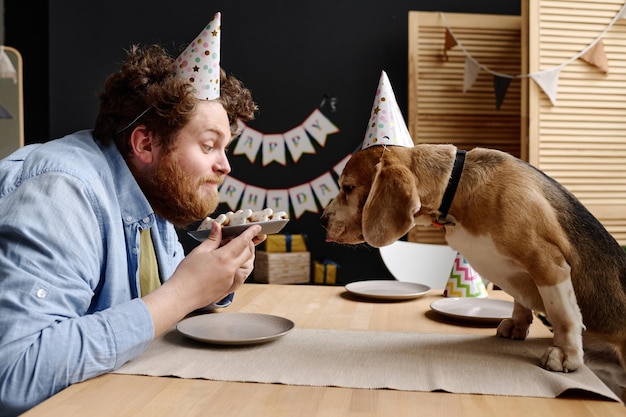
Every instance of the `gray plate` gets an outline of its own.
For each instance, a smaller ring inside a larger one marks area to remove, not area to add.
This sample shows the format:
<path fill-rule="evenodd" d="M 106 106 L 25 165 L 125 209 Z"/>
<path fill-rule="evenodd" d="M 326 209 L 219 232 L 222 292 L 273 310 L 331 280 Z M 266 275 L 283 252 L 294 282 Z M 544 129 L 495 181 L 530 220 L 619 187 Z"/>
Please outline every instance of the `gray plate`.
<path fill-rule="evenodd" d="M 368 280 L 364 281 L 353 282 L 346 285 L 345 288 L 348 292 L 362 297 L 386 300 L 401 300 L 418 298 L 427 293 L 432 289 L 428 286 L 423 284 L 391 280 Z"/>
<path fill-rule="evenodd" d="M 179 332 L 189 338 L 206 343 L 225 345 L 240 345 L 262 343 L 272 341 L 283 336 L 293 329 L 295 325 L 291 320 L 277 316 L 265 314 L 234 312 L 236 313 L 214 313 L 195 316 L 185 319 L 178 323 L 176 327 Z"/>
<path fill-rule="evenodd" d="M 445 298 L 435 301 L 430 305 L 431 309 L 445 316 L 457 319 L 475 322 L 498 323 L 504 319 L 512 316 L 513 307 L 514 303 L 510 301 L 485 298 L 468 298 L 463 297 L 459 298 Z"/>
<path fill-rule="evenodd" d="M 236 237 L 249 227 L 255 225 L 260 225 L 262 228 L 260 234 L 274 234 L 280 232 L 287 223 L 288 223 L 289 219 L 281 219 L 279 220 L 275 220 L 264 222 L 252 223 L 242 224 L 244 225 L 228 226 L 222 227 L 222 239 L 227 239 Z M 187 233 L 192 237 L 198 241 L 201 242 L 207 239 L 211 231 L 210 229 L 207 230 L 197 231 L 188 231 Z"/>

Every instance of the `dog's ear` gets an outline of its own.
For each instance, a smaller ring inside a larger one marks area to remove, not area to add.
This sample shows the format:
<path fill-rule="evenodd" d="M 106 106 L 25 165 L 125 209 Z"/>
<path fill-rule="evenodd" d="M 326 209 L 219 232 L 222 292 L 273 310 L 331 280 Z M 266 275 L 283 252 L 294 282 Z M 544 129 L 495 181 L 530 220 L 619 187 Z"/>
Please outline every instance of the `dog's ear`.
<path fill-rule="evenodd" d="M 391 244 L 408 232 L 414 223 L 414 215 L 422 206 L 414 182 L 414 173 L 402 165 L 392 165 L 382 160 L 376 166 L 375 177 L 370 192 L 363 208 L 362 219 L 362 228 L 364 240 L 373 247 L 381 247 Z"/>

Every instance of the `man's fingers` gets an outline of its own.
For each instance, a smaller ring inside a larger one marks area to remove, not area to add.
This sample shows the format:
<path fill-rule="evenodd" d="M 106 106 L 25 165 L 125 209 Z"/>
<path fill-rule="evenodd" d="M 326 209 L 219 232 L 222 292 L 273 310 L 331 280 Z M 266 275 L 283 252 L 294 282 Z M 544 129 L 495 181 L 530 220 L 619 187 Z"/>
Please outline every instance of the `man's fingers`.
<path fill-rule="evenodd" d="M 211 227 L 211 231 L 207 239 L 202 243 L 214 249 L 220 246 L 222 239 L 222 234 L 221 225 L 216 222 L 212 222 Z"/>

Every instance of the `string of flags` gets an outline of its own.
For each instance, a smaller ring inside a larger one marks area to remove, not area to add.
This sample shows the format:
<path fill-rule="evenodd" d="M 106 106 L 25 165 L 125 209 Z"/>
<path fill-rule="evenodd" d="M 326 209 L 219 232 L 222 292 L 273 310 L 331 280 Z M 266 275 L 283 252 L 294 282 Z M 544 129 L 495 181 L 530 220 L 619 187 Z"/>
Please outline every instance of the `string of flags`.
<path fill-rule="evenodd" d="M 288 152 L 295 164 L 304 153 L 314 154 L 315 150 L 310 138 L 314 139 L 319 145 L 324 146 L 328 135 L 338 132 L 339 130 L 319 109 L 315 109 L 306 119 L 303 123 L 283 133 L 265 134 L 240 123 L 242 130 L 232 154 L 237 155 L 246 155 L 250 162 L 254 163 L 260 150 L 262 151 L 262 165 L 266 166 L 274 161 L 286 166 L 287 160 L 286 156 Z"/>
<path fill-rule="evenodd" d="M 295 218 L 299 218 L 304 212 L 309 211 L 313 213 L 319 213 L 318 204 L 323 210 L 340 191 L 330 170 L 311 181 L 285 189 L 268 189 L 247 184 L 229 175 L 219 189 L 220 202 L 228 205 L 232 211 L 236 211 L 238 207 L 250 208 L 254 211 L 259 211 L 265 208 L 271 208 L 276 212 L 281 211 L 290 212 L 292 208 Z M 350 153 L 331 169 L 339 176 L 351 155 Z"/>
<path fill-rule="evenodd" d="M 445 28 L 445 35 L 443 52 L 444 60 L 448 60 L 447 52 L 454 47 L 458 47 L 465 56 L 465 61 L 463 85 L 463 93 L 467 92 L 473 85 L 481 70 L 492 75 L 497 109 L 501 106 L 509 86 L 512 80 L 530 77 L 548 97 L 552 105 L 556 106 L 556 100 L 559 77 L 561 69 L 578 59 L 583 61 L 595 67 L 604 74 L 608 74 L 609 68 L 602 39 L 617 21 L 626 18 L 626 4 L 624 4 L 619 11 L 602 32 L 588 45 L 576 54 L 560 64 L 550 68 L 532 73 L 513 75 L 497 72 L 482 64 L 472 56 L 459 40 L 447 22 L 443 13 L 439 13 Z"/>
<path fill-rule="evenodd" d="M 306 211 L 318 213 L 318 204 L 322 209 L 340 192 L 330 170 L 313 180 L 286 189 L 268 189 L 247 184 L 229 175 L 219 189 L 220 203 L 226 203 L 234 212 L 239 207 L 249 208 L 256 212 L 269 207 L 276 212 L 281 211 L 290 212 L 292 208 L 294 215 L 297 219 Z M 301 124 L 283 133 L 265 134 L 240 122 L 241 132 L 237 139 L 237 143 L 233 151 L 233 155 L 245 155 L 253 164 L 261 152 L 263 167 L 273 162 L 283 165 L 287 165 L 287 154 L 289 154 L 293 163 L 297 163 L 303 154 L 316 154 L 311 138 L 324 148 L 328 136 L 340 131 L 317 107 Z M 351 155 L 347 155 L 332 168 L 338 177 Z"/>

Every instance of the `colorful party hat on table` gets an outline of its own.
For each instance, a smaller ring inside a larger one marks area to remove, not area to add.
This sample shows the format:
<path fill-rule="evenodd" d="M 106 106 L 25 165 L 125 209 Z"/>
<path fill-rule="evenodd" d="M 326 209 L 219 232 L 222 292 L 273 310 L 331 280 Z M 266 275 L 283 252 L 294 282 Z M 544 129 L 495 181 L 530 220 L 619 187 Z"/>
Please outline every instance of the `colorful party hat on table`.
<path fill-rule="evenodd" d="M 192 85 L 197 98 L 203 100 L 210 100 L 219 98 L 220 94 L 220 52 L 221 30 L 221 14 L 218 12 L 203 30 L 175 61 L 176 68 L 175 69 L 177 76 L 187 79 Z"/>
<path fill-rule="evenodd" d="M 481 277 L 471 266 L 464 257 L 457 253 L 446 287 L 444 291 L 444 296 L 449 297 L 468 297 L 483 298 L 487 296 L 487 292 L 486 287 Z"/>
<path fill-rule="evenodd" d="M 384 145 L 392 145 L 409 147 L 413 147 L 414 145 L 396 100 L 391 84 L 385 71 L 382 71 L 371 114 L 368 126 L 362 146 L 362 150 L 371 146 Z"/>

